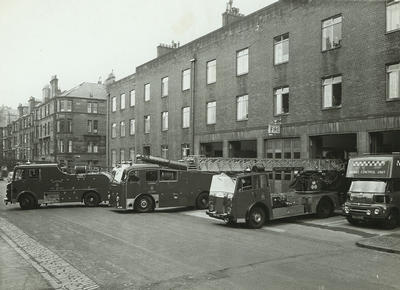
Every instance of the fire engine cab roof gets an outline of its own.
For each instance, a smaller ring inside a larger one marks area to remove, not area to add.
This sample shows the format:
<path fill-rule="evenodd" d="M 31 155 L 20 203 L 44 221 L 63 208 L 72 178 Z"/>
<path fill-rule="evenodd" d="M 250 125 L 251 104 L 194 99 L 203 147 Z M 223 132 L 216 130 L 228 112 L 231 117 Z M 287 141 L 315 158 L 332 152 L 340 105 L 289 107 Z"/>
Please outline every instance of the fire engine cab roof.
<path fill-rule="evenodd" d="M 126 169 L 126 170 L 139 169 L 159 169 L 160 167 L 159 165 L 155 164 L 142 164 L 138 163 L 140 164 L 134 164 L 130 166 L 127 168 Z"/>
<path fill-rule="evenodd" d="M 25 164 L 21 165 L 17 165 L 16 167 L 21 168 L 40 168 L 47 167 L 45 168 L 50 167 L 59 167 L 58 164 Z"/>

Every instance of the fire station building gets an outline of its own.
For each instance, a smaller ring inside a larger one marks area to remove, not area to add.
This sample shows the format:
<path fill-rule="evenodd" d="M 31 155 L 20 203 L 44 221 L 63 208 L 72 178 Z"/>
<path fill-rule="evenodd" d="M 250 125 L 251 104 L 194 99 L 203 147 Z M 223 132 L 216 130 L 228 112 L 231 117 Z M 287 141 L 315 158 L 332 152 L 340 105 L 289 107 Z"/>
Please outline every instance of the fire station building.
<path fill-rule="evenodd" d="M 131 159 L 135 152 L 175 159 L 191 154 L 218 157 L 273 158 L 281 159 L 302 158 L 336 158 L 347 159 L 349 155 L 400 151 L 400 0 L 364 1 L 315 1 L 281 0 L 247 16 L 240 14 L 238 9 L 228 6 L 223 16 L 223 27 L 186 44 L 159 45 L 156 58 L 137 67 L 135 74 L 108 85 L 109 131 L 111 139 L 108 152 L 108 164 Z"/>

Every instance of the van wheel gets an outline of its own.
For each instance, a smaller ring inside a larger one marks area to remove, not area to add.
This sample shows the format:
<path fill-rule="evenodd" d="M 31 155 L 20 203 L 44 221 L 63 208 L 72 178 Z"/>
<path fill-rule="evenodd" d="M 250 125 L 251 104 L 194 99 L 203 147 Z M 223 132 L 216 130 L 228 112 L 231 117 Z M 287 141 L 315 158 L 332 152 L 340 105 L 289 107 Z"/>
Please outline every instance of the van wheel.
<path fill-rule="evenodd" d="M 25 209 L 31 209 L 36 208 L 37 204 L 35 198 L 30 194 L 24 194 L 19 198 L 19 202 L 21 209 L 27 210 Z"/>
<path fill-rule="evenodd" d="M 399 222 L 399 216 L 397 212 L 392 210 L 386 218 L 384 222 L 384 225 L 386 229 L 392 229 L 396 228 Z"/>
<path fill-rule="evenodd" d="M 264 225 L 266 217 L 266 213 L 265 212 L 261 207 L 257 206 L 254 206 L 250 211 L 248 215 L 247 224 L 248 227 L 253 229 L 257 229 L 262 227 Z"/>
<path fill-rule="evenodd" d="M 141 213 L 153 211 L 154 209 L 154 204 L 153 200 L 150 196 L 144 195 L 143 195 L 136 200 L 135 205 L 135 209 L 136 211 Z"/>
<path fill-rule="evenodd" d="M 332 203 L 329 199 L 325 198 L 324 198 L 319 201 L 316 211 L 318 218 L 327 218 L 332 215 L 334 209 Z"/>
<path fill-rule="evenodd" d="M 100 201 L 98 196 L 97 193 L 93 192 L 89 192 L 84 195 L 84 204 L 88 207 L 96 207 L 98 206 Z"/>
<path fill-rule="evenodd" d="M 209 194 L 208 192 L 201 192 L 198 196 L 196 200 L 196 208 L 199 209 L 206 209 L 208 208 Z"/>

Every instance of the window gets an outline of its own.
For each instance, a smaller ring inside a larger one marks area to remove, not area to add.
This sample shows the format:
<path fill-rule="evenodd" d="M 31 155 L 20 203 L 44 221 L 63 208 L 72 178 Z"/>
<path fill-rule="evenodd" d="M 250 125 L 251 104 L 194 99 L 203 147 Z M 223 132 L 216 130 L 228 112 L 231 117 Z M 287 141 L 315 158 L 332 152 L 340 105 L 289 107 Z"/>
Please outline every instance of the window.
<path fill-rule="evenodd" d="M 88 120 L 88 133 L 91 133 L 92 131 L 92 120 Z"/>
<path fill-rule="evenodd" d="M 130 105 L 131 107 L 135 106 L 135 101 L 136 97 L 135 90 L 131 90 L 130 93 Z"/>
<path fill-rule="evenodd" d="M 130 122 L 130 130 L 129 128 L 130 135 L 134 135 L 135 133 L 135 119 L 131 119 Z"/>
<path fill-rule="evenodd" d="M 162 77 L 161 84 L 161 96 L 164 97 L 168 96 L 168 77 L 164 77 L 163 79 Z"/>
<path fill-rule="evenodd" d="M 342 78 L 341 76 L 337 76 L 335 77 L 331 77 L 324 79 L 323 80 L 323 108 L 339 107 L 341 106 L 342 98 Z"/>
<path fill-rule="evenodd" d="M 289 87 L 285 87 L 283 88 L 275 89 L 274 92 L 275 115 L 277 115 L 289 113 Z"/>
<path fill-rule="evenodd" d="M 116 97 L 112 97 L 112 112 L 115 112 L 117 107 L 116 101 Z"/>
<path fill-rule="evenodd" d="M 66 133 L 72 133 L 72 119 L 67 119 L 66 124 Z"/>
<path fill-rule="evenodd" d="M 98 103 L 88 102 L 87 105 L 87 112 L 90 113 L 97 113 L 98 111 Z"/>
<path fill-rule="evenodd" d="M 187 70 L 182 71 L 182 90 L 184 91 L 190 89 L 190 80 L 191 70 L 189 69 L 185 69 Z"/>
<path fill-rule="evenodd" d="M 387 88 L 387 96 L 389 100 L 394 99 L 399 99 L 400 97 L 400 63 L 399 63 L 387 66 L 387 83 L 388 81 Z"/>
<path fill-rule="evenodd" d="M 245 176 L 247 177 L 243 177 L 238 180 L 238 190 L 241 191 L 251 190 L 253 188 L 252 185 L 252 177 L 250 176 Z"/>
<path fill-rule="evenodd" d="M 400 0 L 387 0 L 386 14 L 387 14 L 386 18 L 387 22 L 387 26 L 386 28 L 387 32 L 400 29 Z"/>
<path fill-rule="evenodd" d="M 125 109 L 125 101 L 126 97 L 124 92 L 123 94 L 120 95 L 120 108 L 121 110 Z"/>
<path fill-rule="evenodd" d="M 30 179 L 39 179 L 40 174 L 40 170 L 37 168 L 31 168 L 27 170 L 27 178 Z"/>
<path fill-rule="evenodd" d="M 206 76 L 207 80 L 207 84 L 211 84 L 216 82 L 216 60 L 210 60 L 212 61 L 207 62 L 206 66 L 207 68 L 207 72 Z"/>
<path fill-rule="evenodd" d="M 144 116 L 144 133 L 146 134 L 150 133 L 150 115 L 146 115 L 148 116 Z"/>
<path fill-rule="evenodd" d="M 274 63 L 275 65 L 280 64 L 286 62 L 288 62 L 289 58 L 289 34 L 287 33 L 282 35 L 281 35 L 274 38 Z"/>
<path fill-rule="evenodd" d="M 94 144 L 93 147 L 93 153 L 98 153 L 98 145 Z"/>
<path fill-rule="evenodd" d="M 122 121 L 120 123 L 120 135 L 121 137 L 125 137 L 126 133 L 125 127 L 125 123 L 126 122 Z"/>
<path fill-rule="evenodd" d="M 161 157 L 165 159 L 168 159 L 168 145 L 161 145 Z"/>
<path fill-rule="evenodd" d="M 71 112 L 72 110 L 72 100 L 59 100 L 58 103 L 58 111 L 61 112 Z M 46 110 L 46 107 L 45 108 Z"/>
<path fill-rule="evenodd" d="M 116 138 L 116 130 L 117 124 L 116 123 L 112 123 L 111 134 L 112 138 Z"/>
<path fill-rule="evenodd" d="M 236 53 L 236 59 L 237 73 L 238 77 L 240 75 L 247 74 L 249 70 L 249 57 L 248 52 L 249 52 L 248 48 L 241 50 Z"/>
<path fill-rule="evenodd" d="M 184 107 L 182 110 L 182 127 L 185 128 L 189 128 L 190 126 L 190 107 Z"/>
<path fill-rule="evenodd" d="M 129 160 L 134 161 L 135 161 L 135 152 L 134 148 L 130 148 L 129 151 Z"/>
<path fill-rule="evenodd" d="M 120 149 L 120 161 L 121 163 L 125 161 L 125 150 L 124 149 Z"/>
<path fill-rule="evenodd" d="M 69 140 L 68 143 L 68 153 L 72 153 L 73 149 L 72 140 Z"/>
<path fill-rule="evenodd" d="M 158 179 L 158 170 L 149 170 L 151 171 L 146 171 L 145 177 L 146 175 L 146 181 L 151 182 L 156 182 Z"/>
<path fill-rule="evenodd" d="M 151 155 L 151 147 L 149 146 L 143 146 L 143 154 L 146 155 Z"/>
<path fill-rule="evenodd" d="M 300 138 L 289 138 L 285 139 L 270 139 L 265 141 L 265 150 L 267 159 L 300 159 L 300 153 L 301 149 L 300 142 Z"/>
<path fill-rule="evenodd" d="M 89 142 L 88 144 L 88 148 L 87 152 L 90 153 L 94 152 L 93 151 L 93 142 Z"/>
<path fill-rule="evenodd" d="M 150 83 L 146 84 L 144 86 L 144 101 L 147 102 L 145 101 L 150 101 Z"/>
<path fill-rule="evenodd" d="M 62 121 L 58 120 L 56 122 L 56 129 L 57 133 L 60 133 L 61 131 L 61 122 Z"/>
<path fill-rule="evenodd" d="M 93 123 L 93 133 L 97 134 L 98 132 L 98 120 L 94 120 Z"/>
<path fill-rule="evenodd" d="M 160 170 L 160 181 L 176 181 L 177 179 L 177 173 L 176 171 Z"/>
<path fill-rule="evenodd" d="M 248 118 L 248 95 L 245 95 L 237 97 L 236 101 L 237 109 L 237 121 L 247 120 Z"/>
<path fill-rule="evenodd" d="M 331 18 L 330 18 L 322 22 L 322 49 L 323 51 L 331 49 L 338 47 L 340 47 L 341 43 L 342 35 L 342 16 L 336 16 Z"/>
<path fill-rule="evenodd" d="M 162 112 L 161 117 L 161 130 L 163 131 L 167 131 L 168 129 L 168 112 Z"/>
<path fill-rule="evenodd" d="M 116 165 L 117 154 L 115 149 L 111 150 L 111 166 L 113 167 L 117 166 Z"/>
<path fill-rule="evenodd" d="M 64 146 L 64 141 L 62 140 L 58 140 L 58 149 L 60 153 L 64 153 L 64 149 L 65 151 Z"/>
<path fill-rule="evenodd" d="M 182 144 L 181 146 L 182 158 L 186 157 L 190 155 L 190 145 L 188 144 Z"/>
<path fill-rule="evenodd" d="M 208 102 L 207 105 L 207 125 L 214 124 L 216 124 L 216 102 L 214 101 L 212 102 Z"/>

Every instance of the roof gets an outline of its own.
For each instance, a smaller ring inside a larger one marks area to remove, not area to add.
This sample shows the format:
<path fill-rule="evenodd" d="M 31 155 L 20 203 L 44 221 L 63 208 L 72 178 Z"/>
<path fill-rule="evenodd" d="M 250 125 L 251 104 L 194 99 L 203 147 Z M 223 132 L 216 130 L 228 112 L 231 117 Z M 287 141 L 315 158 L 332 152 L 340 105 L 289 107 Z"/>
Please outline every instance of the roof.
<path fill-rule="evenodd" d="M 106 99 L 107 94 L 105 85 L 96 83 L 95 83 L 84 82 L 79 85 L 69 90 L 65 91 L 59 95 L 57 96 L 66 97 L 78 97 L 89 98 Z"/>
<path fill-rule="evenodd" d="M 147 169 L 145 168 L 154 169 L 159 169 L 160 167 L 159 165 L 155 164 L 133 164 L 133 165 L 127 168 L 126 170 L 139 169 Z"/>
<path fill-rule="evenodd" d="M 51 164 L 26 164 L 18 165 L 15 167 L 26 168 L 35 168 L 52 167 L 58 167 L 58 164 L 53 163 Z"/>

